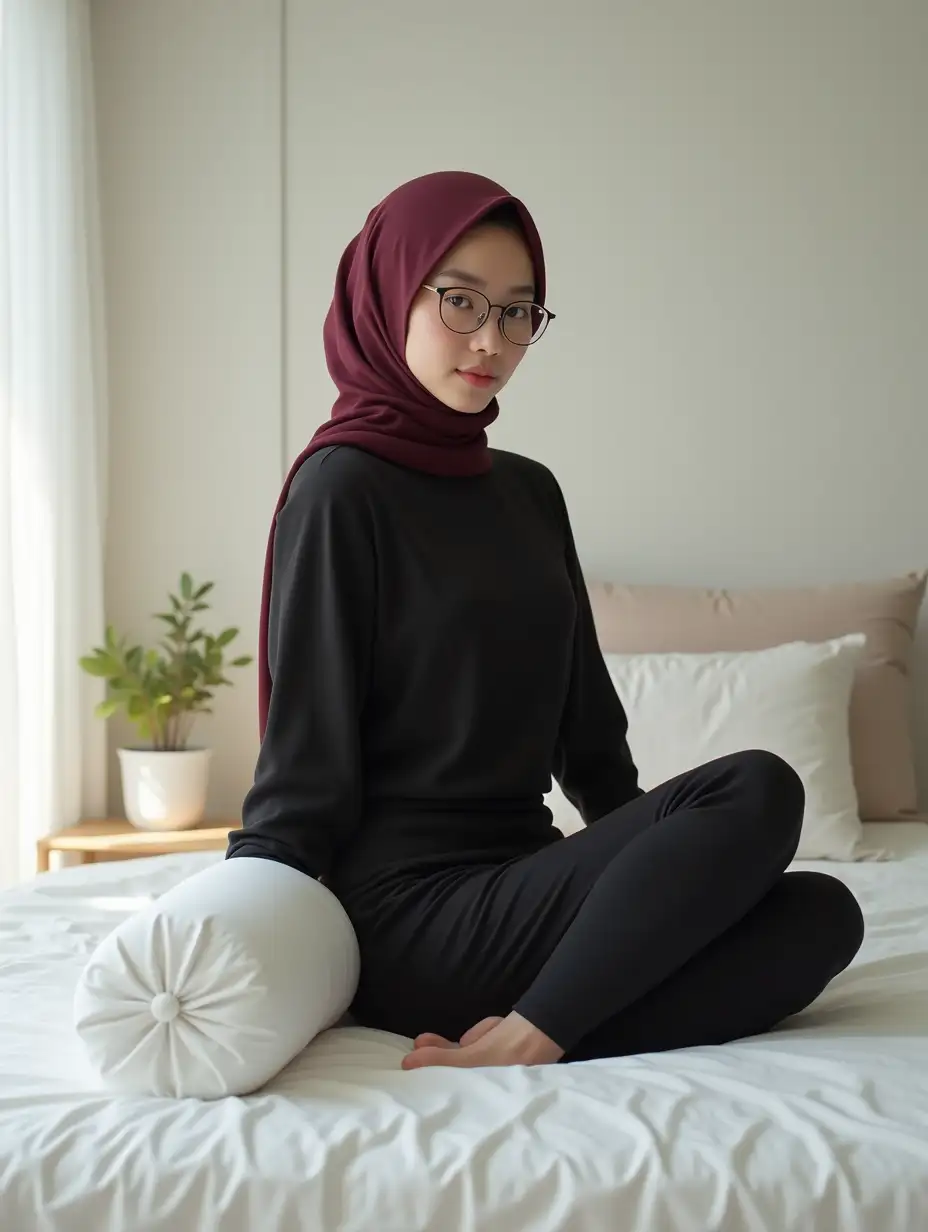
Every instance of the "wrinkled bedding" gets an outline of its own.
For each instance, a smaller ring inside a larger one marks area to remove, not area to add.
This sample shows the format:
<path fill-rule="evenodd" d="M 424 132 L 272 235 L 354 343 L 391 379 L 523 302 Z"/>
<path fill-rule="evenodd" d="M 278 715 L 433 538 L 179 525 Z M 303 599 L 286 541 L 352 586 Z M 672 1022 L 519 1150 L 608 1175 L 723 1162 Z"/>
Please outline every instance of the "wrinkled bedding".
<path fill-rule="evenodd" d="M 729 1045 L 564 1066 L 403 1072 L 398 1066 L 409 1040 L 349 1025 L 323 1033 L 259 1094 L 213 1102 L 111 1097 L 90 1071 L 71 1023 L 71 999 L 79 971 L 99 939 L 136 907 L 220 856 L 187 854 L 62 869 L 0 894 L 0 1228 L 14 1232 L 144 1232 L 246 1232 L 307 1229 L 316 1232 L 585 1232 L 767 1232 L 911 1232 L 928 1227 L 928 825 L 912 822 L 866 827 L 869 838 L 895 858 L 874 864 L 800 863 L 841 876 L 859 895 L 867 920 L 867 938 L 855 961 L 811 1008 L 770 1034 Z"/>

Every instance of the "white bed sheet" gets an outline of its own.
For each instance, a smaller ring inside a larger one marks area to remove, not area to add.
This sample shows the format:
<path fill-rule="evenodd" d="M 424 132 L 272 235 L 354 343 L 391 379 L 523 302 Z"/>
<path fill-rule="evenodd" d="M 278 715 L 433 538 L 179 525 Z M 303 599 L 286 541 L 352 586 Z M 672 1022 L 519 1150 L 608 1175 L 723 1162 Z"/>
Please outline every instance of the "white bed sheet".
<path fill-rule="evenodd" d="M 403 1072 L 398 1064 L 409 1043 L 400 1037 L 358 1028 L 335 1029 L 321 1036 L 260 1094 L 214 1102 L 110 1097 L 88 1070 L 71 1024 L 71 996 L 82 965 L 100 937 L 143 900 L 219 857 L 189 854 L 62 870 L 0 895 L 0 1228 L 5 1232 L 195 1232 L 272 1232 L 302 1228 L 319 1232 L 587 1232 L 810 1232 L 913 1232 L 928 1228 L 928 825 L 906 823 L 868 827 L 870 837 L 899 857 L 893 862 L 851 865 L 802 862 L 839 875 L 860 895 L 869 926 L 861 954 L 811 1009 L 772 1034 L 730 1045 L 567 1066 Z"/>

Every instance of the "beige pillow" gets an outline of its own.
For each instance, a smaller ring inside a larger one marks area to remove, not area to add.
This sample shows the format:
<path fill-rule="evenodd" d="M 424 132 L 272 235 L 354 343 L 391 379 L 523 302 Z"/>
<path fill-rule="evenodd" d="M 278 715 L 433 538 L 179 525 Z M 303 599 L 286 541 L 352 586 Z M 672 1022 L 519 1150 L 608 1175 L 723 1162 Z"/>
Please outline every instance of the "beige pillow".
<path fill-rule="evenodd" d="M 621 585 L 593 581 L 589 590 L 600 643 L 605 653 L 756 651 L 795 641 L 821 642 L 862 631 L 867 638 L 851 697 L 850 730 L 854 779 L 862 820 L 900 819 L 918 812 L 911 728 L 911 666 L 914 635 L 928 577 L 927 570 L 883 581 L 788 588 L 709 589 L 663 585 Z"/>

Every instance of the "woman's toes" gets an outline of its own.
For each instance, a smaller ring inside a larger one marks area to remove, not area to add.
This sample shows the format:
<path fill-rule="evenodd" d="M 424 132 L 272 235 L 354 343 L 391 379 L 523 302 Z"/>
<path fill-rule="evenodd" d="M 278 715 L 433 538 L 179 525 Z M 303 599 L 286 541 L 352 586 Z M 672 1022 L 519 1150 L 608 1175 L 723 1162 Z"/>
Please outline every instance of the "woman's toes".
<path fill-rule="evenodd" d="M 453 1042 L 438 1034 L 426 1032 L 417 1036 L 414 1041 L 414 1048 L 417 1049 L 424 1047 L 438 1047 L 451 1048 L 459 1046 Z"/>
<path fill-rule="evenodd" d="M 462 1035 L 460 1042 L 461 1046 L 466 1046 L 474 1043 L 485 1035 L 496 1026 L 503 1021 L 502 1016 L 492 1016 L 484 1019 L 479 1022 Z"/>
<path fill-rule="evenodd" d="M 437 1033 L 425 1032 L 418 1035 L 414 1040 L 414 1049 L 426 1047 L 457 1048 L 475 1043 L 501 1022 L 502 1018 L 498 1016 L 492 1016 L 481 1020 L 462 1035 L 459 1043 L 449 1039 Z"/>

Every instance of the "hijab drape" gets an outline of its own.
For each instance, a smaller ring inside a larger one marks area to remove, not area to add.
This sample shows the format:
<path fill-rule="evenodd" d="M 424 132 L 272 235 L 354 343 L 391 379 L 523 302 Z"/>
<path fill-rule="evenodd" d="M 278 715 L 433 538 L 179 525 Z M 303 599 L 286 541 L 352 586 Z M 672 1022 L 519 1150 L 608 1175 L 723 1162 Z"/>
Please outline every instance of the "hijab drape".
<path fill-rule="evenodd" d="M 354 445 L 390 461 L 436 475 L 452 477 L 478 475 L 492 465 L 485 428 L 497 418 L 499 408 L 495 398 L 479 413 L 459 413 L 443 404 L 419 383 L 404 361 L 408 313 L 423 281 L 439 260 L 474 224 L 495 208 L 510 204 L 519 217 L 533 261 L 537 302 L 544 304 L 545 274 L 541 242 L 533 220 L 524 204 L 491 179 L 467 172 L 437 172 L 408 181 L 389 194 L 369 214 L 361 231 L 348 243 L 337 268 L 333 297 L 322 332 L 327 366 L 338 392 L 329 420 L 323 422 L 289 469 L 275 510 L 266 552 L 259 630 L 259 729 L 263 739 L 272 684 L 266 652 L 276 520 L 300 465 L 316 450 L 339 443 Z"/>

